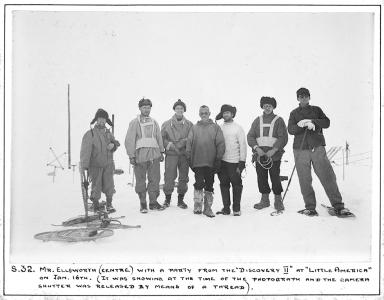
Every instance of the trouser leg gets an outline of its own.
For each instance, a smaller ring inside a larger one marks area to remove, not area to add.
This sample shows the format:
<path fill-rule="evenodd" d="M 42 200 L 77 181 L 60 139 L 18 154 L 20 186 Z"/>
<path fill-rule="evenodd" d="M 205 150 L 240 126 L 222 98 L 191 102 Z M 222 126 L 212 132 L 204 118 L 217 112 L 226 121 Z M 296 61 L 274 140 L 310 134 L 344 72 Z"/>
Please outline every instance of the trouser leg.
<path fill-rule="evenodd" d="M 174 155 L 167 155 L 165 158 L 165 163 L 164 180 L 164 184 L 163 191 L 165 195 L 171 195 L 174 189 L 175 184 L 175 180 L 177 176 L 178 156 Z"/>
<path fill-rule="evenodd" d="M 242 183 L 241 174 L 237 172 L 238 167 L 238 163 L 230 163 L 228 166 L 228 172 L 231 184 L 232 184 L 233 202 L 233 211 L 236 212 L 240 212 L 240 208 L 241 198 L 243 187 Z"/>
<path fill-rule="evenodd" d="M 146 192 L 147 190 L 146 182 L 147 172 L 149 162 L 140 162 L 142 163 L 138 163 L 134 166 L 134 170 L 136 181 L 135 188 L 135 192 L 138 193 Z"/>
<path fill-rule="evenodd" d="M 230 178 L 228 173 L 227 168 L 226 162 L 222 162 L 220 171 L 218 174 L 219 179 L 220 183 L 220 188 L 223 205 L 223 209 L 222 212 L 226 214 L 230 214 L 230 207 L 231 203 L 230 196 Z"/>
<path fill-rule="evenodd" d="M 304 200 L 306 209 L 314 210 L 316 207 L 316 202 L 315 193 L 312 186 L 311 162 L 311 150 L 295 150 L 294 148 L 294 153 L 296 168 L 299 180 L 301 192 Z"/>
<path fill-rule="evenodd" d="M 184 195 L 188 191 L 189 173 L 189 166 L 185 155 L 181 155 L 178 159 L 178 174 L 179 174 L 177 191 L 179 195 Z"/>
<path fill-rule="evenodd" d="M 264 169 L 259 163 L 256 163 L 256 169 L 258 181 L 258 185 L 259 191 L 261 194 L 269 194 L 271 191 L 268 181 L 268 170 Z"/>
<path fill-rule="evenodd" d="M 89 175 L 91 182 L 91 188 L 90 199 L 93 201 L 99 201 L 101 197 L 103 177 L 103 168 L 95 167 L 90 167 L 89 170 Z"/>
<path fill-rule="evenodd" d="M 332 167 L 326 155 L 325 147 L 321 146 L 316 148 L 314 152 L 311 153 L 313 164 L 314 172 L 318 177 L 330 201 L 332 206 L 337 209 L 341 209 L 345 207 L 342 201 L 342 197 L 339 190 L 337 185 L 336 176 Z"/>
<path fill-rule="evenodd" d="M 280 174 L 280 168 L 281 162 L 280 160 L 278 161 L 273 161 L 273 165 L 272 166 L 269 170 L 269 173 L 272 184 L 272 190 L 275 195 L 280 195 L 282 192 L 283 191 L 281 183 Z"/>
<path fill-rule="evenodd" d="M 148 172 L 148 190 L 149 202 L 152 203 L 157 202 L 157 199 L 159 195 L 160 172 L 160 161 L 159 159 L 155 159 L 149 163 Z"/>

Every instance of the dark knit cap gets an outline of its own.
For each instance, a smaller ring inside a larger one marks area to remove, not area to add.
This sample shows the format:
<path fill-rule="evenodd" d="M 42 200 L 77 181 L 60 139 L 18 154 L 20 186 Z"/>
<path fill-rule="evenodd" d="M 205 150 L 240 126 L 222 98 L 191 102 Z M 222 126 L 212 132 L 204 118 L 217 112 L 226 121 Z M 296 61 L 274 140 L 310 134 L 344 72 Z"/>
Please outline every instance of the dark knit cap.
<path fill-rule="evenodd" d="M 276 100 L 274 99 L 276 98 L 263 96 L 262 98 L 261 96 L 260 102 L 260 106 L 262 109 L 264 104 L 268 104 L 272 105 L 274 109 L 276 108 L 277 104 Z"/>
<path fill-rule="evenodd" d="M 139 102 L 138 104 L 139 108 L 143 106 L 145 106 L 150 105 L 148 106 L 152 107 L 152 103 L 150 99 L 148 99 L 142 98 Z"/>
<path fill-rule="evenodd" d="M 310 97 L 310 93 L 308 89 L 303 87 L 301 88 L 296 91 L 297 97 L 300 95 L 305 96 L 306 96 Z"/>
<path fill-rule="evenodd" d="M 180 105 L 181 106 L 184 108 L 184 112 L 186 112 L 186 104 L 180 99 L 179 99 L 174 103 L 173 108 L 174 111 L 176 107 Z"/>
<path fill-rule="evenodd" d="M 90 124 L 92 125 L 93 124 L 97 121 L 98 118 L 103 118 L 107 121 L 105 122 L 111 126 L 113 126 L 113 124 L 111 120 L 110 121 L 108 113 L 104 110 L 100 108 L 101 109 L 98 109 L 93 120 L 92 120 Z"/>
<path fill-rule="evenodd" d="M 216 117 L 216 120 L 219 120 L 223 118 L 223 113 L 228 111 L 232 113 L 233 117 L 235 117 L 237 111 L 236 107 L 226 104 L 223 104 L 225 105 L 222 105 L 220 112 Z"/>

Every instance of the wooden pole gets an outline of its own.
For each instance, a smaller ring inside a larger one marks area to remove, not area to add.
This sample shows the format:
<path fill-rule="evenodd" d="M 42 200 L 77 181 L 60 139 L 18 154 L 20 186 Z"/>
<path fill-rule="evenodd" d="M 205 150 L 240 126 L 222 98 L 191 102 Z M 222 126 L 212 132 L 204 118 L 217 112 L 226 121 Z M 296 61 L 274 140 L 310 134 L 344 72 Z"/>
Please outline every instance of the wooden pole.
<path fill-rule="evenodd" d="M 112 134 L 114 135 L 115 121 L 115 117 L 113 113 L 112 115 Z"/>
<path fill-rule="evenodd" d="M 346 142 L 346 165 L 350 164 L 349 163 L 349 145 L 347 141 Z"/>
<path fill-rule="evenodd" d="M 68 95 L 68 169 L 71 169 L 71 135 L 70 131 L 71 127 L 70 120 L 70 84 L 68 84 L 67 97 Z"/>

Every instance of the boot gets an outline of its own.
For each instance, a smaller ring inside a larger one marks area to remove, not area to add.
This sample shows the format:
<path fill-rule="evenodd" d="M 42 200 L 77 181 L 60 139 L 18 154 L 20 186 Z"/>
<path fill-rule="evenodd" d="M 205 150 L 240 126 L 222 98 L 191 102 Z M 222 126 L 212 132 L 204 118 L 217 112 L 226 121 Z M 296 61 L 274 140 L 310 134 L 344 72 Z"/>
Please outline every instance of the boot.
<path fill-rule="evenodd" d="M 91 202 L 92 200 L 91 211 L 92 209 L 94 213 L 98 213 L 99 212 L 103 209 L 102 208 L 98 200 L 93 198 L 90 198 Z"/>
<path fill-rule="evenodd" d="M 281 195 L 275 195 L 274 200 L 274 207 L 277 211 L 281 211 L 285 209 L 284 205 L 283 204 Z"/>
<path fill-rule="evenodd" d="M 141 192 L 139 193 L 138 193 L 140 201 L 140 212 L 143 213 L 147 213 L 148 211 L 146 197 L 146 192 Z"/>
<path fill-rule="evenodd" d="M 213 197 L 213 192 L 204 191 L 204 205 L 203 214 L 207 216 L 208 217 L 215 217 L 215 215 L 212 211 Z"/>
<path fill-rule="evenodd" d="M 254 208 L 259 210 L 270 206 L 269 195 L 270 194 L 262 194 L 261 201 L 258 203 L 254 205 Z"/>
<path fill-rule="evenodd" d="M 171 194 L 166 194 L 165 196 L 166 198 L 164 202 L 163 206 L 166 208 L 170 206 L 171 198 Z"/>
<path fill-rule="evenodd" d="M 233 212 L 234 216 L 240 216 L 241 214 L 240 206 L 243 187 L 242 185 L 237 185 L 232 187 L 233 197 Z"/>
<path fill-rule="evenodd" d="M 152 210 L 156 210 L 161 211 L 165 209 L 165 207 L 161 205 L 157 202 L 157 198 L 159 195 L 159 193 L 157 192 L 148 192 L 149 198 L 149 209 Z"/>
<path fill-rule="evenodd" d="M 196 190 L 195 188 L 194 193 L 194 213 L 197 214 L 201 214 L 202 212 L 203 194 L 203 190 Z"/>
<path fill-rule="evenodd" d="M 178 194 L 178 202 L 177 206 L 183 209 L 187 209 L 188 208 L 187 204 L 183 201 L 184 199 L 184 194 Z"/>
<path fill-rule="evenodd" d="M 230 206 L 231 202 L 230 201 L 230 192 L 229 187 L 220 185 L 221 194 L 222 198 L 223 206 L 222 210 L 215 213 L 218 214 L 228 215 L 231 213 Z"/>
<path fill-rule="evenodd" d="M 107 197 L 106 202 L 106 209 L 107 213 L 112 213 L 116 212 L 116 210 L 112 205 L 112 197 Z"/>

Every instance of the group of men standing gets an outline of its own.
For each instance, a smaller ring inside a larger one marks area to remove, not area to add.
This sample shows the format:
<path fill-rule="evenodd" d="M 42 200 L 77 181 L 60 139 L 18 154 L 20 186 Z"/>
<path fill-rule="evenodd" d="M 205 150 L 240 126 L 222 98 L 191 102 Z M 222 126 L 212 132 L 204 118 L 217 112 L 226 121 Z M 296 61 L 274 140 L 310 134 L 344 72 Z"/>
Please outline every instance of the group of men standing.
<path fill-rule="evenodd" d="M 274 197 L 274 206 L 276 210 L 284 210 L 281 194 L 283 190 L 280 177 L 280 164 L 288 138 L 287 128 L 283 119 L 272 112 L 278 104 L 273 97 L 262 97 L 259 104 L 264 113 L 255 119 L 247 136 L 241 126 L 234 121 L 236 114 L 236 107 L 227 104 L 222 106 L 216 120 L 224 119 L 224 123 L 220 126 L 210 118 L 210 108 L 204 104 L 199 110 L 200 119 L 195 125 L 185 118 L 186 104 L 179 99 L 173 106 L 174 115 L 160 126 L 150 115 L 152 104 L 151 100 L 142 98 L 138 103 L 140 114 L 130 122 L 125 141 L 125 146 L 130 162 L 133 166 L 136 179 L 135 190 L 140 200 L 140 212 L 148 213 L 147 198 L 148 192 L 149 210 L 163 210 L 170 206 L 172 195 L 175 188 L 175 181 L 178 174 L 177 189 L 178 199 L 177 206 L 183 209 L 187 208 L 184 197 L 188 189 L 189 169 L 194 172 L 194 213 L 214 217 L 212 210 L 215 174 L 218 175 L 223 206 L 216 214 L 231 215 L 231 196 L 230 189 L 232 185 L 232 210 L 234 216 L 241 216 L 242 177 L 247 155 L 247 141 L 252 150 L 258 179 L 258 185 L 261 196 L 260 202 L 254 205 L 255 210 L 270 206 L 269 195 L 271 191 L 268 181 L 268 173 L 271 180 Z M 311 165 L 320 180 L 337 215 L 346 215 L 350 212 L 345 208 L 336 181 L 336 177 L 325 152 L 325 142 L 322 130 L 329 127 L 329 120 L 319 107 L 309 105 L 310 94 L 308 89 L 300 88 L 297 92 L 299 107 L 291 112 L 288 124 L 288 132 L 295 136 L 293 146 L 296 166 L 301 189 L 306 208 L 298 212 L 311 216 L 317 215 L 315 195 L 312 186 Z M 106 194 L 106 209 L 110 212 L 114 211 L 112 204 L 112 196 L 115 191 L 113 181 L 113 152 L 120 146 L 104 123 L 112 125 L 105 110 L 99 109 L 91 124 L 98 122 L 83 137 L 81 152 L 81 167 L 88 170 L 92 183 L 91 199 L 95 211 L 100 210 L 101 191 Z M 157 201 L 160 194 L 160 163 L 165 160 L 164 188 L 165 200 L 163 206 Z"/>

